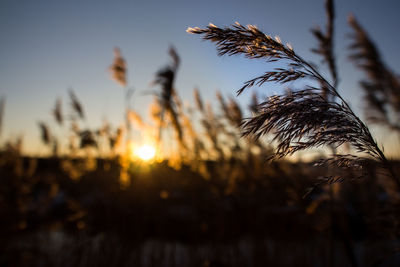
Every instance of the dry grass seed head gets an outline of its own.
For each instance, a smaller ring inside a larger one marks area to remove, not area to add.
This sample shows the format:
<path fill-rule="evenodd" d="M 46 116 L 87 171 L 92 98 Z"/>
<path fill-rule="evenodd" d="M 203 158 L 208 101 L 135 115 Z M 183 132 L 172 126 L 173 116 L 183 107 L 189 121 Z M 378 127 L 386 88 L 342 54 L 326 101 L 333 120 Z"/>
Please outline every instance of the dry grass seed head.
<path fill-rule="evenodd" d="M 62 103 L 60 98 L 59 97 L 56 101 L 54 109 L 52 111 L 54 118 L 59 125 L 62 125 L 63 123 L 63 117 L 61 109 Z"/>
<path fill-rule="evenodd" d="M 80 102 L 75 94 L 71 88 L 69 91 L 70 101 L 71 99 L 71 105 L 74 112 L 82 119 L 84 119 L 84 113 L 83 108 Z"/>
<path fill-rule="evenodd" d="M 258 98 L 256 92 L 253 92 L 251 99 L 251 101 L 248 107 L 248 108 L 252 115 L 254 115 L 258 113 L 258 107 L 259 103 Z"/>
<path fill-rule="evenodd" d="M 5 97 L 3 97 L 5 96 L 1 97 L 0 102 L 0 135 L 1 137 L 2 127 L 3 120 L 5 108 Z"/>
<path fill-rule="evenodd" d="M 194 94 L 194 98 L 196 105 L 197 108 L 202 112 L 204 112 L 204 106 L 203 101 L 200 94 L 199 90 L 196 87 L 193 92 Z"/>
<path fill-rule="evenodd" d="M 92 147 L 97 148 L 97 142 L 95 138 L 95 136 L 92 131 L 88 130 L 84 130 L 79 133 L 80 139 L 80 148 Z"/>
<path fill-rule="evenodd" d="M 41 133 L 41 138 L 44 144 L 49 145 L 51 142 L 51 136 L 50 131 L 48 127 L 45 123 L 41 122 L 38 123 Z"/>
<path fill-rule="evenodd" d="M 120 49 L 116 47 L 115 49 L 114 47 L 114 61 L 112 65 L 110 67 L 111 75 L 112 79 L 124 87 L 127 85 L 126 76 L 127 69 L 125 61 L 121 55 Z"/>
<path fill-rule="evenodd" d="M 132 110 L 128 110 L 128 117 L 130 124 L 135 125 L 133 126 L 140 130 L 144 129 L 145 127 L 146 126 L 141 117 L 138 113 Z"/>
<path fill-rule="evenodd" d="M 279 38 L 274 39 L 263 33 L 254 26 L 245 27 L 237 23 L 231 27 L 219 28 L 215 26 L 209 26 L 204 29 L 196 28 L 189 28 L 188 32 L 202 35 L 203 39 L 212 41 L 216 44 L 219 55 L 228 55 L 243 54 L 249 58 L 256 59 L 260 58 L 268 62 L 275 61 L 281 61 L 287 64 L 287 68 L 281 68 L 268 72 L 261 76 L 247 82 L 238 92 L 239 95 L 245 89 L 254 85 L 259 86 L 268 81 L 283 83 L 294 81 L 307 77 L 318 82 L 322 87 L 309 87 L 299 91 L 271 97 L 258 108 L 259 114 L 246 120 L 243 124 L 244 135 L 252 135 L 259 137 L 268 133 L 274 133 L 275 139 L 278 143 L 277 151 L 275 157 L 282 157 L 300 150 L 327 145 L 336 147 L 346 142 L 350 143 L 357 151 L 366 153 L 381 160 L 384 156 L 376 144 L 365 124 L 357 117 L 335 88 L 316 70 L 314 66 L 295 53 L 293 49 L 283 45 Z M 340 103 L 330 101 L 321 93 L 324 88 L 331 96 L 339 98 Z"/>
<path fill-rule="evenodd" d="M 325 4 L 325 8 L 327 17 L 327 23 L 325 33 L 318 27 L 311 30 L 312 33 L 318 42 L 318 47 L 313 49 L 312 48 L 312 52 L 319 54 L 323 57 L 323 62 L 327 63 L 332 77 L 334 87 L 337 87 L 338 79 L 336 63 L 334 52 L 334 39 L 333 41 L 334 33 L 334 21 L 335 17 L 334 6 L 333 0 L 326 0 Z"/>
<path fill-rule="evenodd" d="M 357 21 L 354 16 L 350 16 L 348 20 L 354 32 L 351 36 L 353 42 L 350 46 L 351 53 L 350 58 L 356 65 L 366 73 L 367 78 L 360 82 L 365 94 L 365 101 L 368 106 L 365 110 L 367 119 L 372 123 L 383 124 L 392 129 L 400 132 L 400 78 L 385 65 L 376 46 L 365 31 Z"/>
<path fill-rule="evenodd" d="M 171 56 L 172 62 L 171 64 L 157 72 L 155 81 L 154 82 L 155 84 L 159 84 L 161 87 L 160 103 L 162 110 L 160 116 L 161 120 L 165 119 L 164 118 L 164 111 L 168 114 L 169 118 L 177 136 L 178 141 L 181 146 L 184 147 L 183 135 L 183 131 L 179 121 L 178 114 L 176 110 L 176 104 L 173 97 L 176 92 L 174 92 L 174 86 L 173 86 L 176 73 L 180 63 L 180 59 L 175 49 L 172 46 L 169 51 L 169 55 Z M 160 135 L 159 139 L 161 139 L 161 127 L 160 130 Z"/>

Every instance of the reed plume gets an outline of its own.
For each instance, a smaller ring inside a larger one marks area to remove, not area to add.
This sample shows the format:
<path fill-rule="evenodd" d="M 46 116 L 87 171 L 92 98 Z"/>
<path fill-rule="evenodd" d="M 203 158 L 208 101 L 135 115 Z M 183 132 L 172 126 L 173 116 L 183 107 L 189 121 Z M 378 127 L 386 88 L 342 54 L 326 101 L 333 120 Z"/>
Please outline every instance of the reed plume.
<path fill-rule="evenodd" d="M 231 55 L 242 54 L 248 58 L 264 60 L 268 62 L 279 61 L 286 64 L 286 68 L 277 68 L 251 80 L 245 82 L 244 86 L 237 91 L 238 95 L 246 89 L 255 85 L 260 86 L 269 81 L 276 82 L 283 84 L 301 79 L 318 83 L 320 87 L 307 86 L 303 89 L 272 96 L 258 106 L 258 114 L 242 122 L 243 135 L 250 135 L 258 138 L 269 133 L 273 133 L 274 139 L 278 144 L 273 158 L 281 158 L 301 150 L 325 146 L 337 147 L 345 143 L 351 144 L 358 152 L 367 154 L 376 159 L 381 160 L 388 169 L 396 183 L 400 188 L 400 181 L 395 175 L 389 163 L 381 150 L 376 143 L 368 128 L 354 113 L 348 104 L 338 92 L 336 88 L 327 81 L 316 69 L 313 65 L 298 55 L 289 44 L 284 45 L 278 36 L 274 38 L 261 32 L 256 26 L 250 25 L 246 27 L 237 23 L 229 27 L 220 28 L 212 24 L 205 28 L 187 28 L 189 33 L 202 35 L 203 39 L 215 42 L 219 55 Z M 324 89 L 330 97 L 324 96 L 323 91 Z M 337 98 L 339 102 L 334 102 L 332 98 Z"/>
<path fill-rule="evenodd" d="M 124 130 L 123 127 L 120 127 L 116 130 L 115 134 L 111 134 L 109 137 L 109 144 L 112 150 L 115 151 L 121 148 L 121 147 L 123 143 Z"/>
<path fill-rule="evenodd" d="M 63 123 L 63 117 L 62 113 L 61 108 L 62 103 L 60 98 L 59 97 L 56 101 L 54 109 L 53 108 L 52 113 L 56 121 L 59 125 L 62 125 Z"/>
<path fill-rule="evenodd" d="M 195 103 L 198 109 L 202 112 L 204 112 L 205 108 L 204 110 L 204 104 L 199 91 L 196 87 L 193 92 L 194 96 Z"/>
<path fill-rule="evenodd" d="M 93 147 L 97 148 L 97 142 L 95 138 L 95 136 L 92 131 L 88 130 L 84 130 L 79 133 L 80 139 L 80 148 Z"/>
<path fill-rule="evenodd" d="M 110 67 L 111 75 L 112 79 L 125 88 L 127 84 L 126 73 L 127 69 L 125 61 L 121 55 L 120 49 L 116 47 L 115 49 L 114 47 L 114 61 L 113 63 Z"/>
<path fill-rule="evenodd" d="M 258 112 L 258 107 L 259 103 L 257 95 L 254 91 L 251 98 L 251 101 L 248 107 L 248 108 L 252 115 L 257 114 Z"/>
<path fill-rule="evenodd" d="M 178 141 L 181 146 L 184 146 L 183 137 L 183 133 L 181 125 L 179 121 L 178 115 L 175 107 L 176 105 L 173 99 L 173 95 L 175 94 L 174 83 L 176 73 L 180 63 L 180 59 L 175 49 L 172 46 L 168 52 L 172 59 L 172 63 L 163 69 L 157 72 L 155 81 L 153 83 L 161 85 L 161 93 L 159 97 L 160 106 L 162 108 L 160 116 L 163 122 L 165 113 L 169 115 L 173 127 L 177 135 Z M 160 126 L 159 137 L 159 142 L 161 139 L 161 128 Z"/>
<path fill-rule="evenodd" d="M 221 126 L 218 122 L 211 105 L 208 104 L 204 105 L 204 102 L 198 89 L 194 89 L 194 94 L 195 102 L 199 111 L 201 112 L 202 117 L 200 122 L 205 131 L 205 135 L 211 144 L 214 151 L 216 152 L 218 159 L 223 159 L 224 155 L 223 151 L 220 145 L 219 139 L 218 137 L 221 132 Z"/>
<path fill-rule="evenodd" d="M 136 112 L 132 110 L 128 110 L 128 112 L 127 114 L 130 124 L 134 125 L 137 129 L 142 130 L 144 129 L 146 125 L 145 124 L 142 118 L 139 113 Z"/>
<path fill-rule="evenodd" d="M 387 67 L 383 61 L 377 48 L 366 32 L 357 21 L 354 16 L 350 16 L 348 21 L 354 32 L 351 36 L 352 39 L 350 59 L 354 62 L 356 66 L 363 70 L 367 77 L 359 83 L 364 91 L 366 106 L 365 111 L 367 120 L 376 124 L 384 125 L 400 133 L 400 78 Z"/>
<path fill-rule="evenodd" d="M 47 125 L 43 122 L 38 122 L 39 127 L 41 132 L 41 138 L 43 143 L 47 145 L 50 145 L 52 139 L 51 136 L 50 131 Z"/>
<path fill-rule="evenodd" d="M 125 92 L 124 97 L 125 106 L 124 119 L 125 125 L 127 132 L 124 145 L 126 146 L 131 137 L 131 127 L 129 117 L 129 113 L 131 108 L 130 105 L 130 101 L 135 91 L 134 88 L 127 88 L 127 66 L 126 62 L 122 56 L 119 48 L 115 46 L 114 51 L 114 60 L 112 64 L 109 69 L 111 73 L 111 78 L 116 82 L 123 87 Z"/>
<path fill-rule="evenodd" d="M 323 62 L 327 64 L 332 78 L 332 83 L 335 88 L 338 84 L 338 77 L 335 57 L 334 50 L 334 22 L 335 16 L 334 5 L 333 0 L 326 0 L 325 6 L 327 21 L 325 32 L 324 32 L 318 27 L 311 30 L 312 33 L 318 42 L 318 47 L 311 50 L 313 52 L 322 56 L 323 58 Z M 326 97 L 330 94 L 323 88 L 324 92 L 323 93 Z"/>
<path fill-rule="evenodd" d="M 69 95 L 70 97 L 72 110 L 82 119 L 84 119 L 85 118 L 83 108 L 80 102 L 75 94 L 71 88 L 69 91 Z"/>
<path fill-rule="evenodd" d="M 0 102 L 0 135 L 1 137 L 2 129 L 3 120 L 5 108 L 5 97 L 3 97 L 5 96 L 1 97 Z"/>
<path fill-rule="evenodd" d="M 229 98 L 228 104 L 222 95 L 218 90 L 216 94 L 219 104 L 220 102 L 221 109 L 225 118 L 227 119 L 230 124 L 235 126 L 236 127 L 240 127 L 243 117 L 243 115 L 241 109 L 239 105 L 233 98 Z"/>

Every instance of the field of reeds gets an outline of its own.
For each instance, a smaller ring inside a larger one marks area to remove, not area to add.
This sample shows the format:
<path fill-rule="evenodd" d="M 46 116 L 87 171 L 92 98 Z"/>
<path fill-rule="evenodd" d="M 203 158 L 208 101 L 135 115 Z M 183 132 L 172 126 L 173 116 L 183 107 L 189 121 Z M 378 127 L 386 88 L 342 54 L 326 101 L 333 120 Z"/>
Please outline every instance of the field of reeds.
<path fill-rule="evenodd" d="M 26 156 L 22 152 L 22 139 L 2 140 L 0 154 L 0 266 L 400 266 L 400 162 L 388 159 L 369 129 L 368 125 L 378 125 L 400 135 L 400 79 L 381 59 L 378 49 L 353 15 L 348 19 L 352 32 L 349 56 L 355 67 L 366 73 L 359 87 L 364 93 L 365 115 L 359 117 L 342 96 L 334 52 L 334 2 L 327 0 L 325 6 L 327 17 L 326 29 L 314 28 L 312 34 L 318 42 L 314 52 L 321 56 L 326 71 L 322 72 L 312 63 L 301 57 L 291 45 L 265 34 L 255 26 L 236 24 L 221 28 L 211 24 L 203 28 L 189 28 L 188 32 L 215 43 L 220 56 L 242 54 L 250 59 L 266 61 L 266 73 L 244 83 L 237 93 L 271 82 L 282 84 L 283 93 L 263 99 L 255 92 L 245 108 L 236 99 L 216 92 L 214 100 L 202 99 L 202 89 L 193 89 L 193 99 L 183 101 L 174 82 L 179 79 L 180 57 L 175 47 L 169 48 L 170 63 L 158 70 L 152 82 L 154 98 L 148 116 L 132 108 L 131 101 L 141 90 L 127 83 L 126 74 L 129 70 L 120 50 L 115 48 L 115 57 L 109 69 L 112 77 L 125 92 L 125 106 L 120 122 L 107 122 L 95 128 L 88 127 L 84 104 L 79 99 L 79 91 L 68 89 L 68 99 L 56 99 L 52 108 L 53 120 L 38 122 L 42 146 L 41 157 Z M 269 70 L 270 61 L 280 61 L 285 67 Z M 6 103 L 3 97 L 0 102 L 0 114 L 6 112 Z M 303 158 L 307 151 L 312 151 L 314 156 Z"/>

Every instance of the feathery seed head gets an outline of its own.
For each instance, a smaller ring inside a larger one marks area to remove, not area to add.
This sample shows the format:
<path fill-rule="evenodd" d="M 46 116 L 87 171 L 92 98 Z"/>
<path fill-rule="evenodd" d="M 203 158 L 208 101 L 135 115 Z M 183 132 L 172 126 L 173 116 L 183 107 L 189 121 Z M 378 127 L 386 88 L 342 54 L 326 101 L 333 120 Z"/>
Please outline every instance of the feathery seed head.
<path fill-rule="evenodd" d="M 56 101 L 55 108 L 54 108 L 52 113 L 53 113 L 55 119 L 58 124 L 61 125 L 63 124 L 63 118 L 61 108 L 61 100 L 59 97 Z"/>
<path fill-rule="evenodd" d="M 40 128 L 41 132 L 41 138 L 44 144 L 49 145 L 51 142 L 51 135 L 48 127 L 45 123 L 41 122 L 38 123 L 38 124 Z"/>
<path fill-rule="evenodd" d="M 126 76 L 127 69 L 125 61 L 121 55 L 120 49 L 116 47 L 115 49 L 114 47 L 114 61 L 110 68 L 112 79 L 114 80 L 122 86 L 124 87 L 127 85 Z"/>
<path fill-rule="evenodd" d="M 198 27 L 188 27 L 186 31 L 186 32 L 194 34 L 200 31 L 201 29 Z"/>

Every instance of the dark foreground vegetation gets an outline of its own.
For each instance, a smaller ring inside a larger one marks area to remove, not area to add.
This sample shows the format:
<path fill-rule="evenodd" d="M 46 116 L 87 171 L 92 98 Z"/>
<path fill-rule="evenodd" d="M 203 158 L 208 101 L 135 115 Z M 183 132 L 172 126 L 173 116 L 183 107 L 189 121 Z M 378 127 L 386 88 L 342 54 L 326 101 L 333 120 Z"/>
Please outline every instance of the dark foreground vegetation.
<path fill-rule="evenodd" d="M 205 163 L 211 174 L 208 179 L 184 166 L 178 172 L 164 163 L 155 163 L 151 165 L 131 164 L 131 185 L 121 188 L 119 177 L 119 162 L 98 160 L 94 170 L 86 173 L 78 180 L 73 180 L 60 167 L 60 159 L 54 158 L 38 159 L 20 157 L 5 161 L 4 156 L 0 175 L 2 184 L 0 194 L 1 234 L 2 238 L 0 264 L 4 266 L 269 266 L 328 266 L 331 262 L 338 266 L 396 266 L 399 262 L 395 249 L 398 245 L 400 210 L 398 196 L 391 188 L 395 188 L 389 179 L 378 174 L 373 160 L 366 167 L 370 176 L 355 180 L 356 173 L 345 173 L 346 182 L 334 184 L 331 192 L 327 185 L 315 186 L 314 190 L 304 198 L 305 190 L 328 171 L 326 167 L 314 167 L 305 163 L 277 162 L 259 170 L 249 167 L 232 182 L 230 170 L 227 177 L 214 171 L 216 162 Z"/>

